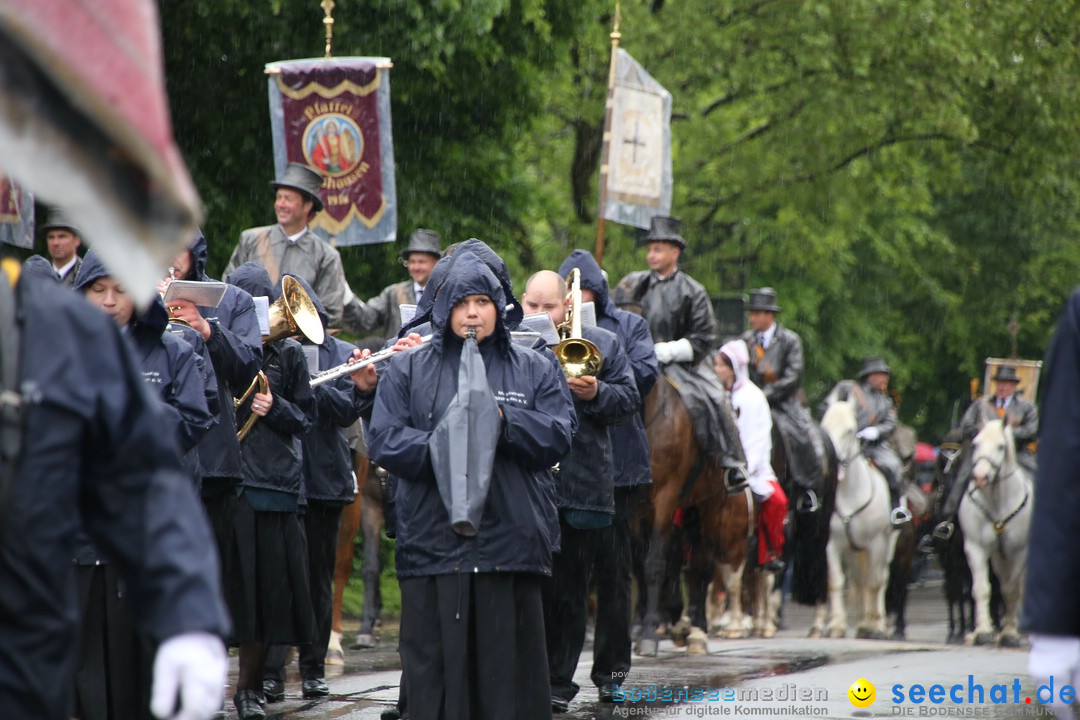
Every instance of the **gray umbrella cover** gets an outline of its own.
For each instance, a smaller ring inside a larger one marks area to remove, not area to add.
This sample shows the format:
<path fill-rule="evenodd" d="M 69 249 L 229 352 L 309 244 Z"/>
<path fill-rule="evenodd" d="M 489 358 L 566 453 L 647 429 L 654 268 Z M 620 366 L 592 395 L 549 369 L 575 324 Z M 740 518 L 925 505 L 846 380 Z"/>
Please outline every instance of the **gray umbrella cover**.
<path fill-rule="evenodd" d="M 469 336 L 464 342 L 460 360 L 457 393 L 429 439 L 429 451 L 441 498 L 450 516 L 453 530 L 463 536 L 472 537 L 477 534 L 490 485 L 493 465 L 500 428 L 499 408 L 487 382 L 486 369 L 475 339 Z"/>

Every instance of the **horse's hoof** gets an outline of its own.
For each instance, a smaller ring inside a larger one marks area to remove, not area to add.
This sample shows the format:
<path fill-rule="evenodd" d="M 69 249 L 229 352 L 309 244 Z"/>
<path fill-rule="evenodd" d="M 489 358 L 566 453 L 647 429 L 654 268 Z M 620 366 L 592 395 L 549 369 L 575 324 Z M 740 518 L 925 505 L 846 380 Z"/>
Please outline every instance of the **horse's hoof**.
<path fill-rule="evenodd" d="M 656 657 L 658 653 L 658 642 L 656 639 L 646 638 L 640 638 L 637 643 L 635 650 L 635 653 L 640 656 L 647 657 Z"/>
<path fill-rule="evenodd" d="M 1002 634 L 998 642 L 1000 647 L 1016 648 L 1021 646 L 1021 638 L 1015 634 L 1010 633 L 1008 634 Z"/>
<path fill-rule="evenodd" d="M 983 632 L 974 634 L 973 639 L 973 644 L 978 646 L 994 644 L 995 639 L 992 632 Z"/>
<path fill-rule="evenodd" d="M 946 644 L 959 645 L 964 644 L 964 636 L 961 634 L 953 634 L 948 636 L 946 640 Z"/>
<path fill-rule="evenodd" d="M 904 632 L 898 630 L 893 632 L 889 639 L 896 641 L 906 641 L 906 636 Z"/>
<path fill-rule="evenodd" d="M 750 633 L 746 630 L 733 628 L 722 633 L 721 637 L 728 639 L 743 639 L 749 637 Z"/>
<path fill-rule="evenodd" d="M 766 639 L 770 639 L 774 637 L 776 633 L 776 629 L 771 627 L 763 629 L 760 634 L 761 638 Z"/>
<path fill-rule="evenodd" d="M 376 640 L 373 633 L 358 633 L 355 640 L 353 648 L 372 648 L 376 646 Z"/>
<path fill-rule="evenodd" d="M 821 638 L 822 636 L 822 632 L 821 628 L 816 627 L 812 627 L 809 631 L 807 637 L 812 639 Z"/>
<path fill-rule="evenodd" d="M 857 628 L 855 637 L 861 639 L 882 640 L 887 638 L 883 631 L 866 628 Z"/>
<path fill-rule="evenodd" d="M 703 630 L 694 626 L 687 635 L 686 643 L 688 655 L 704 655 L 708 654 L 708 650 L 707 637 Z"/>
<path fill-rule="evenodd" d="M 833 628 L 828 631 L 828 638 L 833 639 L 840 639 L 844 638 L 846 634 L 846 630 L 842 628 Z"/>

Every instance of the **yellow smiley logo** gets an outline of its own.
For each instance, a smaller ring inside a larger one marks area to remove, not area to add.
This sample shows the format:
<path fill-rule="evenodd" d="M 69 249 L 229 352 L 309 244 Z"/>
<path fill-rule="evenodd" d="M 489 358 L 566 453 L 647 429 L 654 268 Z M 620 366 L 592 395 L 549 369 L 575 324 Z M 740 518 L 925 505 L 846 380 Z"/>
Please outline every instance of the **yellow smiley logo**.
<path fill-rule="evenodd" d="M 876 689 L 874 685 L 866 679 L 860 678 L 849 687 L 848 692 L 848 696 L 851 704 L 858 708 L 867 708 L 872 704 L 876 698 Z"/>

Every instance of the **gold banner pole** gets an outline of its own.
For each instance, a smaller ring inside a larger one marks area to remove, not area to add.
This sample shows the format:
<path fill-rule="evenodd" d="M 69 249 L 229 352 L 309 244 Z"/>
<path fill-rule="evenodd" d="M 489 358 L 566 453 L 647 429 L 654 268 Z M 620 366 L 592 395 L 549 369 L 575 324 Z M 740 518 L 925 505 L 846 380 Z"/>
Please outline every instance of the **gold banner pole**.
<path fill-rule="evenodd" d="M 619 30 L 621 15 L 619 2 L 617 0 L 615 6 L 614 27 L 610 34 L 611 42 L 611 52 L 605 114 L 599 182 L 598 223 L 594 254 L 597 264 L 603 267 L 603 259 L 605 244 L 605 219 L 604 214 L 607 201 L 607 181 L 609 170 L 609 149 L 611 137 L 611 129 L 617 55 L 621 37 Z"/>
<path fill-rule="evenodd" d="M 324 11 L 325 15 L 323 19 L 323 23 L 325 27 L 325 47 L 324 58 L 332 58 L 332 52 L 333 27 L 334 21 L 332 17 L 332 12 L 335 6 L 334 0 L 322 0 L 320 5 Z"/>

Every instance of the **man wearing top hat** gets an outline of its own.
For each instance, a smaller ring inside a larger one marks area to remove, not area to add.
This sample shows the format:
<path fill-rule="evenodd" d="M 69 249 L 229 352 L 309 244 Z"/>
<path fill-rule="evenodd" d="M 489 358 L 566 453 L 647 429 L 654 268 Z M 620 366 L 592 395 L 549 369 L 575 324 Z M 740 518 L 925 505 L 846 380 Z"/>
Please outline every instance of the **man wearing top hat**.
<path fill-rule="evenodd" d="M 647 246 L 646 260 L 650 270 L 631 273 L 619 282 L 619 294 L 640 307 L 653 339 L 656 357 L 664 372 L 676 382 L 687 410 L 693 418 L 696 440 L 708 455 L 716 456 L 723 466 L 733 470 L 727 481 L 736 486 L 745 480 L 745 461 L 726 393 L 711 369 L 704 372 L 695 367 L 713 348 L 716 338 L 716 328 L 710 299 L 704 287 L 679 268 L 678 261 L 687 244 L 680 234 L 680 220 L 665 216 L 653 216 L 648 235 L 640 241 Z"/>
<path fill-rule="evenodd" d="M 55 209 L 51 214 L 49 223 L 43 226 L 49 256 L 54 270 L 61 283 L 68 288 L 73 288 L 76 277 L 81 266 L 82 261 L 77 251 L 81 243 L 82 232 L 69 221 L 61 211 Z"/>
<path fill-rule="evenodd" d="M 749 375 L 752 382 L 762 389 L 772 410 L 774 423 L 780 431 L 789 458 L 789 469 L 797 486 L 808 492 L 795 501 L 798 508 L 808 511 L 816 510 L 823 479 L 823 451 L 818 430 L 805 404 L 802 389 L 804 367 L 802 341 L 798 334 L 776 322 L 776 316 L 780 311 L 775 290 L 770 287 L 751 290 L 749 302 L 749 330 L 742 336 L 750 351 Z"/>
<path fill-rule="evenodd" d="M 347 285 L 338 251 L 309 229 L 309 222 L 324 208 L 319 194 L 323 178 L 317 170 L 299 163 L 290 163 L 282 177 L 270 184 L 275 191 L 274 210 L 278 221 L 276 225 L 252 228 L 244 231 L 223 274 L 227 276 L 244 262 L 256 262 L 266 268 L 273 283 L 278 283 L 282 274 L 291 273 L 303 278 L 312 286 L 326 309 L 330 326 L 340 326 Z"/>
<path fill-rule="evenodd" d="M 903 464 L 891 441 L 898 424 L 898 419 L 893 398 L 886 393 L 891 371 L 883 357 L 873 356 L 864 359 L 857 379 L 862 393 L 858 395 L 857 412 L 857 438 L 862 441 L 862 451 L 880 470 L 888 482 L 893 510 L 890 519 L 894 529 L 911 520 L 911 513 L 901 504 Z"/>
<path fill-rule="evenodd" d="M 1038 438 L 1039 416 L 1034 404 L 1016 394 L 1020 381 L 1016 368 L 1010 365 L 1000 365 L 992 378 L 997 386 L 993 396 L 981 398 L 969 405 L 961 421 L 961 430 L 964 442 L 969 443 L 989 420 L 1002 419 L 1010 425 L 1016 445 L 1017 460 L 1034 474 L 1036 467 L 1036 459 L 1034 445 Z M 966 458 L 942 507 L 942 515 L 945 519 L 934 530 L 936 536 L 947 538 L 951 535 L 957 511 L 971 473 L 970 459 Z"/>
<path fill-rule="evenodd" d="M 438 233 L 428 229 L 418 229 L 411 234 L 407 248 L 400 252 L 399 257 L 412 279 L 390 285 L 365 303 L 358 300 L 350 301 L 345 308 L 345 323 L 349 330 L 359 335 L 375 334 L 385 338 L 395 337 L 402 324 L 400 305 L 416 305 L 423 295 L 433 268 L 442 255 L 440 247 L 441 239 Z"/>

